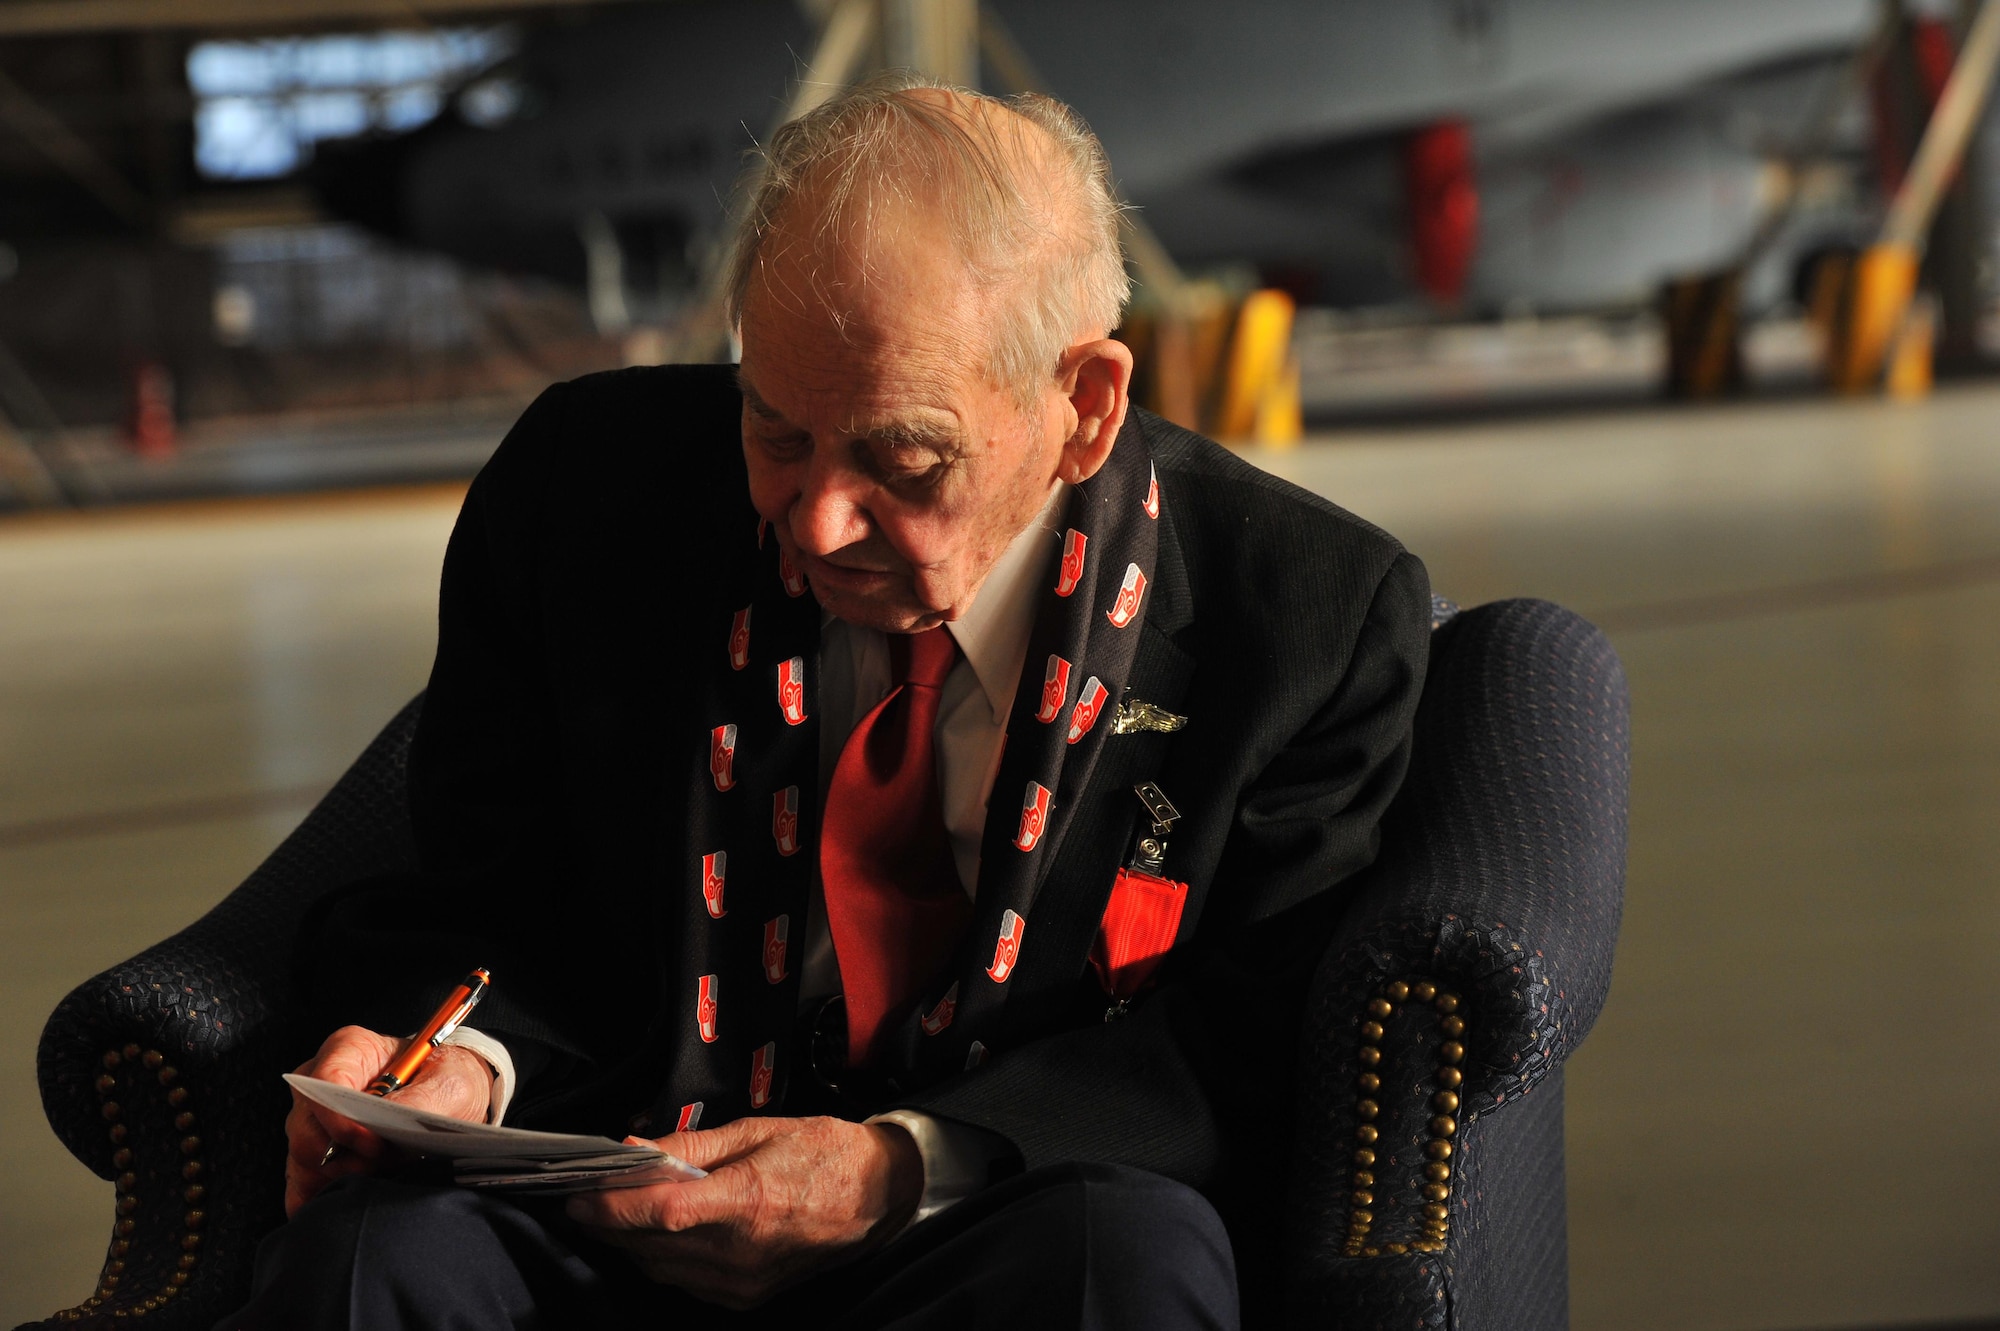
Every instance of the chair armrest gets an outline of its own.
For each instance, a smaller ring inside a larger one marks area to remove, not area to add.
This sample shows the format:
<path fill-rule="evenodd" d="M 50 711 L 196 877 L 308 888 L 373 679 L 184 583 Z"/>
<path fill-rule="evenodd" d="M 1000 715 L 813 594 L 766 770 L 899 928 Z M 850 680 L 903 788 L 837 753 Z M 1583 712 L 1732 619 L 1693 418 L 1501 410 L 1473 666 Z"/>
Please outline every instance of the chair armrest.
<path fill-rule="evenodd" d="M 1295 1306 L 1386 1316 L 1400 1325 L 1443 1325 L 1454 1233 L 1475 1220 L 1476 1190 L 1453 1186 L 1463 1173 L 1462 1149 L 1470 1124 L 1533 1092 L 1586 1036 L 1606 997 L 1622 904 L 1628 772 L 1628 703 L 1622 669 L 1603 634 L 1577 616 L 1545 601 L 1498 602 L 1458 615 L 1434 634 L 1431 672 L 1418 714 L 1410 774 L 1384 822 L 1381 857 L 1361 879 L 1308 997 L 1293 1211 Z"/>
<path fill-rule="evenodd" d="M 281 846 L 235 890 L 188 928 L 80 985 L 60 1002 L 45 1027 L 38 1050 L 38 1078 L 46 1117 L 67 1148 L 97 1175 L 117 1183 L 117 1212 L 107 1264 L 83 1315 L 126 1318 L 138 1306 L 151 1306 L 154 1326 L 210 1326 L 244 1295 L 256 1242 L 282 1219 L 283 1122 L 290 1100 L 278 1076 L 308 1056 L 315 1034 L 294 1029 L 293 943 L 301 917 L 324 894 L 353 880 L 407 866 L 413 859 L 405 802 L 405 761 L 421 698 L 405 707 Z"/>

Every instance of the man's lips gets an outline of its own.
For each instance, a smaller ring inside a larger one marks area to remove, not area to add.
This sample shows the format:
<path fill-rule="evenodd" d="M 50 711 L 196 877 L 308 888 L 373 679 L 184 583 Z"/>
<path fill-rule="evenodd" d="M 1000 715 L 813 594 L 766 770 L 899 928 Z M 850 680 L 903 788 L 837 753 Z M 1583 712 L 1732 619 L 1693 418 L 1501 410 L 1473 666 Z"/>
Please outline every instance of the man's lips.
<path fill-rule="evenodd" d="M 897 575 L 891 570 L 857 567 L 833 562 L 801 551 L 800 560 L 809 578 L 815 582 L 840 588 L 855 589 L 876 587 L 894 579 Z"/>

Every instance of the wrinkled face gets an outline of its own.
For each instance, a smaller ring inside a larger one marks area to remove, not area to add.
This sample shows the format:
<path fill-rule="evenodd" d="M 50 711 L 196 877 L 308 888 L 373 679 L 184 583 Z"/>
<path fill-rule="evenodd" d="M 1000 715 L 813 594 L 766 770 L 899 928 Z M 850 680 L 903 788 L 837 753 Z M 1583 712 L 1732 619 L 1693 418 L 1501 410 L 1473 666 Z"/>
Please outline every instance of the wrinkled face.
<path fill-rule="evenodd" d="M 1065 397 L 1052 383 L 1036 411 L 1024 413 L 1014 394 L 987 380 L 982 370 L 993 311 L 938 225 L 908 215 L 877 219 L 865 241 L 812 243 L 780 227 L 768 236 L 741 310 L 742 434 L 753 500 L 828 611 L 849 622 L 890 632 L 913 632 L 956 618 L 968 607 L 999 555 L 1042 507 L 1054 483 L 1066 430 Z"/>

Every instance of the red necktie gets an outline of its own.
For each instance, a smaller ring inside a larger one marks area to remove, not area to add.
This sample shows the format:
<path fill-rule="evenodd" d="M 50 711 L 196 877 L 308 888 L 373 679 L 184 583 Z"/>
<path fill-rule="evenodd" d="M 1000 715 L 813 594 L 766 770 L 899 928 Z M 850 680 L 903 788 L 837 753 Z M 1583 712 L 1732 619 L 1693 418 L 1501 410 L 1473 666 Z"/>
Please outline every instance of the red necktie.
<path fill-rule="evenodd" d="M 889 1017 L 943 968 L 969 919 L 970 904 L 957 875 L 939 797 L 933 738 L 943 684 L 958 658 L 958 646 L 943 626 L 913 635 L 889 634 L 892 689 L 856 727 L 841 752 L 826 797 L 820 856 L 826 910 L 841 974 L 849 1036 L 849 1065 L 866 1067 L 883 1052 L 876 1047 Z"/>

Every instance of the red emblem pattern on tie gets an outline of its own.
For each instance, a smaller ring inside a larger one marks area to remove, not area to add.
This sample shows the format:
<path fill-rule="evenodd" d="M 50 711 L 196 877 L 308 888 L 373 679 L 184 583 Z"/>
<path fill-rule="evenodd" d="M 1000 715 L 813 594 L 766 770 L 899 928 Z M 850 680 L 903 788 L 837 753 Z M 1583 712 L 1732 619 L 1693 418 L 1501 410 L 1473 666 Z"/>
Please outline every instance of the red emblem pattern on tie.
<path fill-rule="evenodd" d="M 1066 738 L 1068 744 L 1074 745 L 1092 729 L 1108 698 L 1108 692 L 1097 677 L 1093 675 L 1084 684 L 1072 714 Z"/>
<path fill-rule="evenodd" d="M 936 1006 L 919 1020 L 921 1028 L 926 1036 L 936 1036 L 949 1027 L 952 1023 L 957 1004 L 958 984 L 954 981 Z"/>
<path fill-rule="evenodd" d="M 734 761 L 739 727 L 733 724 L 724 724 L 711 730 L 710 769 L 715 788 L 719 792 L 727 792 L 735 786 Z"/>
<path fill-rule="evenodd" d="M 1159 515 L 1159 487 L 1156 464 L 1149 464 L 1149 488 L 1141 508 L 1149 519 L 1157 519 Z"/>
<path fill-rule="evenodd" d="M 703 1043 L 715 1043 L 719 1033 L 719 975 L 710 974 L 699 977 L 696 1014 L 698 1031 Z"/>
<path fill-rule="evenodd" d="M 749 1089 L 749 1104 L 754 1109 L 764 1108 L 770 1101 L 777 1054 L 776 1042 L 768 1042 L 753 1053 Z"/>
<path fill-rule="evenodd" d="M 1113 607 L 1106 612 L 1113 626 L 1122 629 L 1128 626 L 1137 616 L 1146 585 L 1146 576 L 1136 563 L 1128 565 L 1121 587 Z"/>
<path fill-rule="evenodd" d="M 1074 528 L 1066 530 L 1064 549 L 1054 594 L 1065 599 L 1074 593 L 1082 578 L 1088 539 L 1084 533 Z"/>
<path fill-rule="evenodd" d="M 726 850 L 703 855 L 701 864 L 702 882 L 702 891 L 706 908 L 710 917 L 718 920 L 723 918 L 726 912 L 724 903 L 728 857 Z"/>
<path fill-rule="evenodd" d="M 684 1106 L 680 1109 L 675 1130 L 676 1133 L 692 1132 L 698 1130 L 705 1102 L 695 1101 Z"/>
<path fill-rule="evenodd" d="M 691 754 L 701 794 L 687 814 L 684 864 L 698 873 L 699 895 L 687 888 L 677 904 L 681 959 L 673 985 L 675 1029 L 688 1033 L 672 1071 L 644 1116 L 649 1137 L 674 1125 L 711 1127 L 753 1111 L 772 1112 L 782 1099 L 784 1080 L 772 1048 L 760 1088 L 745 1082 L 745 1063 L 764 1046 L 785 1044 L 797 1017 L 799 974 L 789 948 L 793 922 L 804 919 L 815 872 L 807 852 L 817 834 L 818 711 L 808 673 L 819 647 L 821 612 L 797 558 L 785 559 L 771 525 L 746 508 L 739 537 L 696 574 L 715 598 L 698 678 L 687 682 L 687 695 L 670 701 L 697 714 L 703 753 Z M 720 997 L 725 980 L 731 996 L 728 1019 L 722 1021 Z"/>
<path fill-rule="evenodd" d="M 788 725 L 801 725 L 806 719 L 804 700 L 805 694 L 805 664 L 803 656 L 794 656 L 779 665 L 777 690 L 780 709 Z"/>
<path fill-rule="evenodd" d="M 764 923 L 762 961 L 767 982 L 773 985 L 781 983 L 786 975 L 786 958 L 789 934 L 789 915 L 780 915 Z"/>
<path fill-rule="evenodd" d="M 773 794 L 773 810 L 772 833 L 780 855 L 788 857 L 796 854 L 799 848 L 798 832 L 799 824 L 799 787 L 791 786 Z"/>
<path fill-rule="evenodd" d="M 1043 724 L 1052 723 L 1061 712 L 1066 698 L 1071 667 L 1071 663 L 1054 653 L 1048 656 L 1040 704 L 1036 719 Z"/>
<path fill-rule="evenodd" d="M 949 631 L 941 627 L 923 633 L 890 636 L 891 690 L 860 722 L 844 745 L 827 790 L 819 854 L 828 921 L 839 962 L 848 1024 L 850 1065 L 867 1066 L 881 1056 L 891 1016 L 922 990 L 943 967 L 965 927 L 971 909 L 957 874 L 939 798 L 933 740 L 943 686 L 959 656 Z"/>
<path fill-rule="evenodd" d="M 1043 833 L 1051 805 L 1052 794 L 1048 788 L 1031 780 L 1025 790 L 1019 829 L 1013 845 L 1023 852 L 1032 851 Z"/>
<path fill-rule="evenodd" d="M 1025 918 L 1009 908 L 1003 914 L 992 962 L 986 973 L 995 983 L 1005 983 L 1011 975 L 1017 963 L 1025 930 Z"/>

